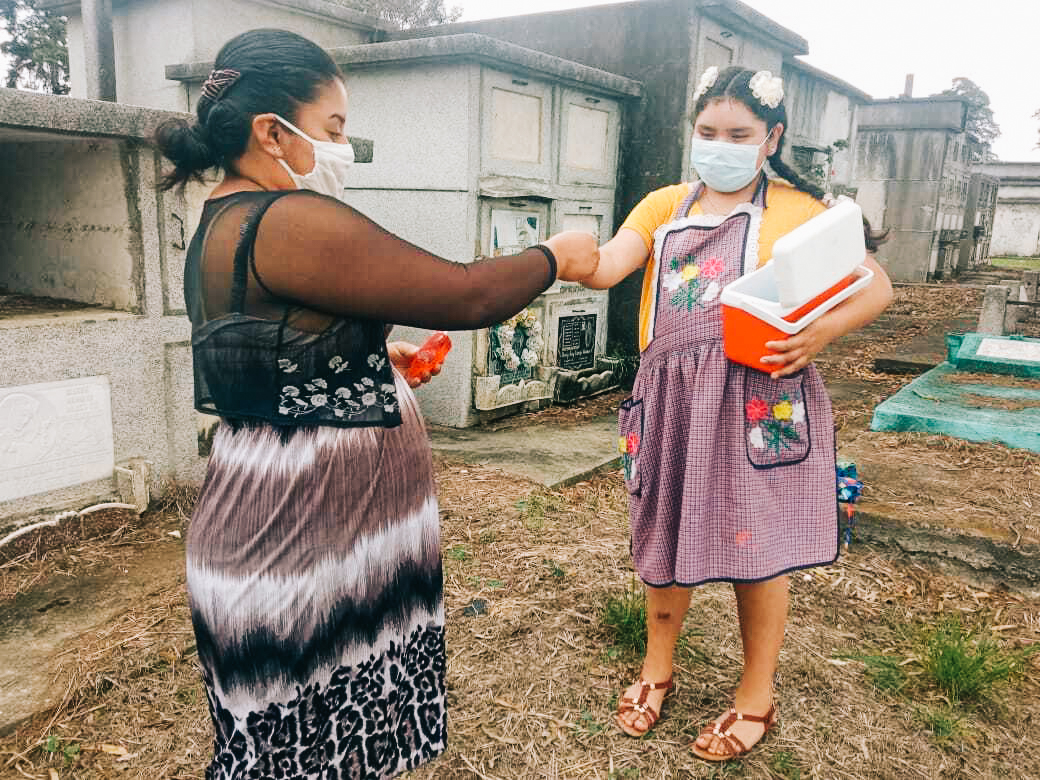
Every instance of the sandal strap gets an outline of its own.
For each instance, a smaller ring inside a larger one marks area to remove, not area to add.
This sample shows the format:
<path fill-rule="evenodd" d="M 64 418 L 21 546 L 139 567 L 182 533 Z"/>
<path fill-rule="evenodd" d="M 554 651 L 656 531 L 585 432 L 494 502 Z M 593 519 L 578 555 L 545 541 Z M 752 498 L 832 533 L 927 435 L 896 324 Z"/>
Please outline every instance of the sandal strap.
<path fill-rule="evenodd" d="M 750 715 L 731 709 L 722 723 L 718 725 L 719 731 L 726 731 L 731 728 L 733 724 L 739 721 L 754 723 L 765 724 L 768 729 L 775 714 L 775 703 L 770 706 L 766 714 L 761 716 Z"/>
<path fill-rule="evenodd" d="M 652 707 L 647 703 L 649 692 L 657 690 L 668 691 L 674 687 L 673 677 L 663 682 L 649 682 L 641 678 L 637 681 L 640 686 L 640 692 L 637 698 L 633 698 L 622 695 L 619 700 L 617 714 L 620 715 L 632 712 L 638 713 L 647 723 L 646 729 L 640 729 L 644 734 L 653 728 L 660 716 L 660 712 Z"/>
<path fill-rule="evenodd" d="M 641 678 L 638 683 L 643 687 L 649 690 L 668 690 L 674 687 L 673 677 L 663 682 L 649 682 Z"/>
<path fill-rule="evenodd" d="M 727 752 L 714 754 L 723 757 L 733 758 L 744 754 L 750 752 L 749 748 L 737 737 L 729 732 L 725 732 L 715 726 L 715 723 L 705 727 L 701 732 L 698 738 L 707 736 L 717 738 L 721 744 L 725 746 Z"/>
<path fill-rule="evenodd" d="M 657 690 L 662 690 L 667 691 L 674 687 L 673 679 L 670 677 L 668 681 L 656 683 L 647 682 L 646 680 L 640 679 L 638 684 L 641 686 L 639 695 L 637 699 L 633 699 L 629 697 L 622 696 L 619 703 L 629 703 L 643 705 L 647 700 L 649 692 Z"/>
<path fill-rule="evenodd" d="M 627 699 L 619 704 L 617 715 L 621 715 L 633 712 L 637 713 L 647 724 L 645 729 L 639 729 L 644 734 L 653 728 L 661 714 L 648 704 Z"/>
<path fill-rule="evenodd" d="M 727 755 L 732 758 L 750 752 L 749 748 L 743 743 L 741 739 L 731 733 L 732 726 L 739 721 L 764 724 L 765 728 L 763 736 L 768 732 L 773 723 L 773 718 L 775 714 L 775 702 L 764 716 L 747 715 L 732 708 L 724 720 L 717 724 L 713 723 L 704 727 L 700 733 L 700 737 L 709 736 L 717 738 L 728 750 Z"/>

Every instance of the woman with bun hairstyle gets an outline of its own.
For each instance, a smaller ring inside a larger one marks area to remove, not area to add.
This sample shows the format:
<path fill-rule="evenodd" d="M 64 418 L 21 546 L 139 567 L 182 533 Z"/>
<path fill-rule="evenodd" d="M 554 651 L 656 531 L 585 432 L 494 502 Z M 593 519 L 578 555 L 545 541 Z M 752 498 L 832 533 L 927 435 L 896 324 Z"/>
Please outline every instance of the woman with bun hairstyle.
<path fill-rule="evenodd" d="M 699 179 L 652 192 L 635 208 L 615 237 L 602 247 L 598 271 L 583 284 L 600 289 L 612 287 L 637 269 L 646 268 L 639 320 L 641 359 L 632 397 L 621 405 L 620 432 L 630 504 L 633 563 L 647 590 L 648 647 L 639 680 L 622 692 L 617 717 L 618 727 L 631 736 L 643 736 L 654 726 L 672 682 L 673 653 L 690 601 L 691 588 L 706 582 L 733 583 L 743 645 L 743 674 L 729 708 L 702 731 L 691 750 L 706 761 L 724 761 L 744 755 L 777 721 L 773 684 L 788 611 L 788 571 L 832 563 L 838 555 L 834 427 L 829 397 L 812 360 L 828 343 L 874 319 L 888 304 L 892 290 L 884 272 L 869 254 L 863 261 L 876 274 L 872 284 L 792 337 L 762 346 L 771 373 L 729 362 L 723 350 L 719 298 L 723 286 L 769 261 L 775 240 L 825 210 L 822 190 L 804 181 L 781 160 L 786 119 L 781 80 L 768 72 L 733 67 L 708 69 L 699 81 L 693 114 L 692 165 Z"/>
<path fill-rule="evenodd" d="M 194 123 L 175 119 L 157 129 L 157 143 L 174 167 L 164 183 L 173 188 L 216 168 L 224 174 L 206 202 L 185 263 L 185 295 L 191 321 L 197 409 L 222 418 L 187 541 L 187 581 L 194 628 L 215 731 L 215 753 L 206 778 L 299 778 L 337 780 L 392 777 L 432 759 L 446 749 L 444 622 L 438 512 L 430 447 L 410 384 L 403 378 L 416 347 L 385 340 L 392 323 L 447 331 L 487 327 L 520 311 L 558 279 L 579 280 L 594 272 L 599 253 L 592 235 L 567 232 L 518 254 L 463 265 L 439 258 L 394 236 L 341 201 L 353 156 L 346 134 L 348 99 L 343 75 L 324 50 L 302 37 L 280 30 L 253 30 L 225 44 L 203 89 Z M 411 383 L 430 381 L 429 371 Z"/>

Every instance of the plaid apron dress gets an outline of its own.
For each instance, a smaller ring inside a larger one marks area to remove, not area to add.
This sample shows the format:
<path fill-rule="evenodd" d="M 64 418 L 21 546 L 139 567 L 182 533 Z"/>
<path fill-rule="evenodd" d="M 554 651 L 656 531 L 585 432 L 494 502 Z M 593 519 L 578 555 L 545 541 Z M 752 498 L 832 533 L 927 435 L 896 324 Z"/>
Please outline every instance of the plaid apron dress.
<path fill-rule="evenodd" d="M 719 297 L 722 287 L 758 266 L 758 235 L 766 207 L 766 188 L 726 217 L 688 214 L 702 189 L 698 185 L 681 204 L 673 221 L 660 227 L 655 235 L 657 300 L 652 323 L 652 340 L 643 352 L 632 396 L 622 404 L 619 416 L 619 442 L 630 500 L 632 556 L 639 575 L 648 586 L 691 586 L 712 581 L 761 582 L 793 570 L 832 563 L 839 553 L 835 488 L 835 440 L 830 399 L 815 365 L 775 381 L 765 373 L 730 362 L 724 355 Z"/>

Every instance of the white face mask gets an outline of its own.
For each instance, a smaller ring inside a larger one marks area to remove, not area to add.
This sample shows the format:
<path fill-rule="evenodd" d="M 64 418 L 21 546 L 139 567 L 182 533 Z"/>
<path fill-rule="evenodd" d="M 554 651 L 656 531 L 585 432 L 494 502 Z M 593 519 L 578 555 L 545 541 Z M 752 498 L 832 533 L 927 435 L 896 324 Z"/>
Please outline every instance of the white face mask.
<path fill-rule="evenodd" d="M 715 191 L 725 193 L 735 192 L 749 185 L 756 177 L 764 165 L 758 162 L 759 153 L 763 145 L 769 140 L 769 136 L 759 145 L 742 144 L 704 139 L 696 137 L 691 140 L 691 163 L 702 182 Z"/>
<path fill-rule="evenodd" d="M 314 191 L 342 201 L 345 197 L 345 190 L 350 167 L 354 162 L 354 151 L 352 145 L 332 142 L 314 140 L 283 118 L 275 114 L 279 122 L 312 145 L 314 153 L 314 168 L 309 173 L 301 174 L 295 173 L 283 159 L 279 161 L 299 189 Z"/>

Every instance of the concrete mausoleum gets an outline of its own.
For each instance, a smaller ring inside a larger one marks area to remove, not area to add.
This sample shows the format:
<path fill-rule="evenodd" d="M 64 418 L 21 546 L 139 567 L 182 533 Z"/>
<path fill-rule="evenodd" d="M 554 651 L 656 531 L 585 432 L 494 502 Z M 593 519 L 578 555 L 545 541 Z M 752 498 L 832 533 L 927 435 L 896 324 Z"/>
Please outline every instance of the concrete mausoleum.
<path fill-rule="evenodd" d="M 182 83 L 166 79 L 165 68 L 170 64 L 213 59 L 222 45 L 235 35 L 249 29 L 268 27 L 287 29 L 305 36 L 326 48 L 371 42 L 391 27 L 386 22 L 329 0 L 107 0 L 85 4 L 88 12 L 97 5 L 111 5 L 111 20 L 85 14 L 80 0 L 38 0 L 36 7 L 67 16 L 71 97 L 99 97 L 89 90 L 99 67 L 104 67 L 104 38 L 109 35 L 113 47 L 115 100 L 122 103 L 186 112 L 193 110 L 195 102 Z M 100 63 L 97 48 L 102 50 Z"/>
<path fill-rule="evenodd" d="M 990 176 L 997 181 L 996 212 L 993 225 L 993 236 L 990 251 L 993 256 L 1040 256 L 1040 162 L 993 162 L 979 166 L 980 173 Z"/>
<path fill-rule="evenodd" d="M 182 192 L 161 192 L 157 185 L 163 165 L 149 139 L 158 123 L 181 114 L 120 104 L 0 89 L 0 298 L 0 528 L 46 510 L 58 510 L 132 495 L 135 480 L 156 488 L 163 479 L 198 481 L 204 473 L 208 422 L 195 413 L 189 324 L 183 298 L 183 272 L 186 247 L 199 214 Z M 360 163 L 372 160 L 372 143 L 353 137 Z"/>
<path fill-rule="evenodd" d="M 890 241 L 883 250 L 890 276 L 899 281 L 925 281 L 948 267 L 955 268 L 965 227 L 964 217 L 971 174 L 968 137 L 965 132 L 966 105 L 962 100 L 951 98 L 899 98 L 878 101 L 862 106 L 859 113 L 855 160 L 855 180 L 858 202 L 873 225 L 891 229 Z"/>
<path fill-rule="evenodd" d="M 198 480 L 203 473 L 193 403 L 189 321 L 184 315 L 181 282 L 188 213 L 184 197 L 157 190 L 158 153 L 144 141 L 168 114 L 150 109 L 0 89 L 0 253 L 0 518 L 111 497 L 117 493 L 114 467 L 148 461 L 152 475 Z"/>

